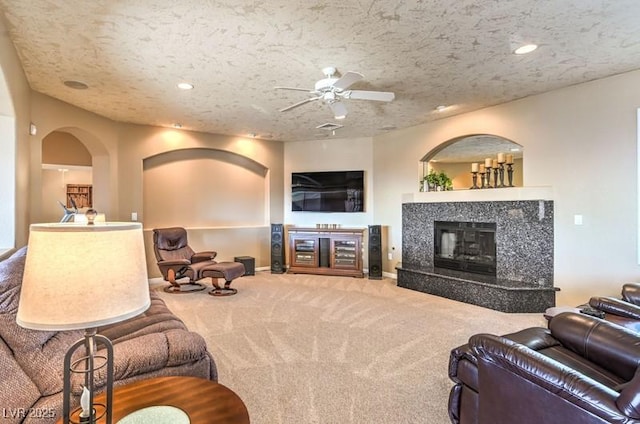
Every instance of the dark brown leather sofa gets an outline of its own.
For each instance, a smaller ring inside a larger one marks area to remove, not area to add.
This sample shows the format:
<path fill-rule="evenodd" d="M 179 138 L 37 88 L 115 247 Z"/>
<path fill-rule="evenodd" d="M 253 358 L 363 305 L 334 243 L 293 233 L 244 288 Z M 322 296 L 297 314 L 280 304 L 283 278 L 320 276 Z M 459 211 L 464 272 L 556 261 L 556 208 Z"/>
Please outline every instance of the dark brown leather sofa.
<path fill-rule="evenodd" d="M 589 306 L 605 313 L 605 319 L 640 333 L 640 284 L 636 283 L 627 283 L 623 285 L 621 293 L 621 299 L 610 297 L 592 297 L 589 302 Z"/>
<path fill-rule="evenodd" d="M 449 365 L 449 376 L 454 382 L 449 401 L 449 416 L 453 424 L 509 424 L 640 423 L 640 373 L 636 373 L 640 360 L 640 334 L 600 319 L 578 313 L 566 312 L 550 319 L 549 328 L 530 328 L 503 336 L 480 334 L 470 337 L 469 343 L 452 350 Z"/>

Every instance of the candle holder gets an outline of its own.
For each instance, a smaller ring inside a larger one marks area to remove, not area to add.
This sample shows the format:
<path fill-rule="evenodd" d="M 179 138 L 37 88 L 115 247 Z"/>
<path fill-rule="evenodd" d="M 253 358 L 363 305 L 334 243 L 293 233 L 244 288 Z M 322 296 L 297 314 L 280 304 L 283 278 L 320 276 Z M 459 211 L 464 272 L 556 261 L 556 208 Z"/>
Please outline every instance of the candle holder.
<path fill-rule="evenodd" d="M 491 185 L 491 172 L 492 168 L 490 167 L 486 167 L 485 165 L 486 177 L 486 188 L 493 188 Z"/>
<path fill-rule="evenodd" d="M 507 162 L 508 185 L 508 187 L 514 187 L 513 182 L 513 164 Z"/>
<path fill-rule="evenodd" d="M 500 187 L 499 182 L 499 167 L 493 168 L 494 170 L 494 188 L 498 188 Z"/>
<path fill-rule="evenodd" d="M 499 177 L 499 183 L 497 186 L 498 188 L 502 188 L 506 187 L 504 184 L 504 163 L 499 163 L 499 167 L 497 173 L 498 171 Z"/>
<path fill-rule="evenodd" d="M 482 189 L 485 189 L 486 187 L 485 176 L 486 172 L 479 172 L 480 176 L 481 183 L 481 187 L 478 188 Z"/>
<path fill-rule="evenodd" d="M 470 189 L 478 189 L 481 187 L 478 187 L 477 182 L 478 172 L 471 172 L 472 174 L 472 180 L 473 184 L 471 188 L 470 186 Z"/>

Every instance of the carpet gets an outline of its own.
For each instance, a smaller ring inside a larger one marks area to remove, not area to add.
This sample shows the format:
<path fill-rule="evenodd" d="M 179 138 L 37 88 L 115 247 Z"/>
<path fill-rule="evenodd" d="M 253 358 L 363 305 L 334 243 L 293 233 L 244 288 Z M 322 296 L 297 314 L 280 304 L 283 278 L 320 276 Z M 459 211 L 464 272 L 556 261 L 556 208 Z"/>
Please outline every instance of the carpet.
<path fill-rule="evenodd" d="M 237 296 L 213 297 L 204 292 L 177 295 L 164 293 L 161 289 L 166 283 L 157 280 L 151 285 L 189 328 L 203 336 L 218 366 L 219 382 L 235 391 L 245 402 L 253 424 L 401 424 L 414 423 L 445 424 L 450 422 L 447 413 L 448 394 L 452 384 L 447 374 L 450 349 L 465 343 L 471 335 L 482 332 L 502 334 L 533 326 L 547 326 L 542 314 L 508 314 L 397 287 L 393 279 L 373 280 L 331 276 L 272 274 L 267 271 L 236 279 L 231 285 L 239 290 Z"/>

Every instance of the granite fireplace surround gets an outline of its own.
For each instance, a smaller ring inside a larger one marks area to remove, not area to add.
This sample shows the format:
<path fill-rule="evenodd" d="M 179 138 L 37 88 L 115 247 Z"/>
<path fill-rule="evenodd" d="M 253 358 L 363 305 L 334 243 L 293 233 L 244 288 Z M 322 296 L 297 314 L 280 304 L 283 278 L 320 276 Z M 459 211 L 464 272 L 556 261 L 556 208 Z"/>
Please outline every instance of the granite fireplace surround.
<path fill-rule="evenodd" d="M 555 305 L 555 293 L 558 289 L 553 287 L 553 200 L 518 200 L 510 201 L 446 202 L 426 203 L 403 203 L 402 208 L 402 261 L 397 268 L 398 286 L 510 313 L 542 312 Z M 434 268 L 434 221 L 496 222 L 496 277 L 438 268 Z"/>

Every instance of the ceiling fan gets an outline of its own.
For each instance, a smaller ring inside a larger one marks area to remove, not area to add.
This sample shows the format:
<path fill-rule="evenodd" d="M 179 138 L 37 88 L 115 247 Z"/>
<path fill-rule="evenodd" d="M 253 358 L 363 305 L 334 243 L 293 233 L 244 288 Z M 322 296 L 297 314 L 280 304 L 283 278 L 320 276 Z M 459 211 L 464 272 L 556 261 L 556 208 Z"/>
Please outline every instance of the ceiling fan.
<path fill-rule="evenodd" d="M 347 72 L 339 78 L 335 77 L 336 67 L 326 67 L 321 70 L 326 77 L 315 83 L 314 89 L 279 86 L 274 88 L 277 89 L 303 91 L 315 96 L 303 100 L 280 110 L 280 112 L 284 112 L 313 101 L 321 100 L 328 104 L 334 115 L 334 119 L 344 119 L 347 114 L 346 106 L 342 103 L 342 99 L 368 100 L 388 102 L 394 100 L 395 96 L 393 92 L 370 91 L 354 90 L 347 90 L 350 86 L 364 78 L 362 74 L 350 71 Z"/>

